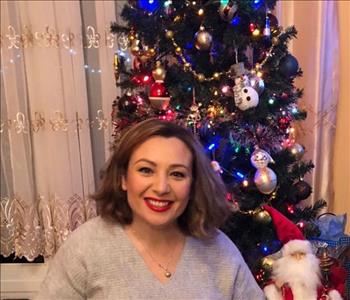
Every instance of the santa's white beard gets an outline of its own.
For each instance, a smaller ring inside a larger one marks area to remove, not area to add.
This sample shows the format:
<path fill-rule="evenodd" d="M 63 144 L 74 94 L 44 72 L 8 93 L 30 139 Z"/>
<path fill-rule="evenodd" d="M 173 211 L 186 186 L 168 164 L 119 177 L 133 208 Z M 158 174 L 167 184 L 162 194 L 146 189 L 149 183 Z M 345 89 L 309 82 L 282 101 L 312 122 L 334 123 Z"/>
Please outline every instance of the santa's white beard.
<path fill-rule="evenodd" d="M 294 300 L 312 300 L 317 299 L 317 288 L 320 283 L 320 273 L 319 260 L 312 254 L 307 254 L 299 260 L 289 255 L 281 258 L 275 261 L 273 268 L 273 276 L 277 282 L 282 283 L 288 283 L 292 291 Z"/>

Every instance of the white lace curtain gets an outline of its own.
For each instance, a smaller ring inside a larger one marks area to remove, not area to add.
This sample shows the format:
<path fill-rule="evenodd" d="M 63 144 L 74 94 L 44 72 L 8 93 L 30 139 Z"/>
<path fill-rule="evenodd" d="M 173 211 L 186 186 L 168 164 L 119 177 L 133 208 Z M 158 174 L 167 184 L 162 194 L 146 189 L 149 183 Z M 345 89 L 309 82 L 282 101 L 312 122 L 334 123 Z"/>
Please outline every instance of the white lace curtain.
<path fill-rule="evenodd" d="M 119 1 L 46 1 L 1 1 L 1 216 L 1 254 L 7 256 L 14 252 L 18 256 L 31 260 L 40 255 L 47 257 L 53 255 L 62 242 L 72 230 L 96 214 L 94 203 L 88 198 L 94 190 L 98 172 L 108 155 L 111 132 L 110 115 L 112 102 L 116 95 L 113 71 L 113 54 L 117 47 L 117 39 L 109 33 L 110 22 L 116 19 L 116 7 L 124 4 Z"/>

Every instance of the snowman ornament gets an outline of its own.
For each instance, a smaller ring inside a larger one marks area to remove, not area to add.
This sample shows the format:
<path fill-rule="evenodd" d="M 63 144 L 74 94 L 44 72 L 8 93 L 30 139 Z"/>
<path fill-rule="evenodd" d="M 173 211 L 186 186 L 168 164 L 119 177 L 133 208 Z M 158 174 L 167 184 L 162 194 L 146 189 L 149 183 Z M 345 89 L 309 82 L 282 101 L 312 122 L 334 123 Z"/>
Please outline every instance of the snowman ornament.
<path fill-rule="evenodd" d="M 257 170 L 254 177 L 254 181 L 256 185 L 260 192 L 264 194 L 268 194 L 272 193 L 275 189 L 277 184 L 277 177 L 274 171 L 266 166 L 270 163 L 274 163 L 274 161 L 270 155 L 270 154 L 265 151 L 261 149 L 257 148 L 253 153 L 250 160 L 252 164 Z"/>
<path fill-rule="evenodd" d="M 238 108 L 243 111 L 257 106 L 259 102 L 259 96 L 257 92 L 254 88 L 250 86 L 250 83 L 248 78 L 245 74 L 244 76 L 236 77 L 235 80 L 235 86 L 233 87 L 234 97 L 235 103 Z"/>

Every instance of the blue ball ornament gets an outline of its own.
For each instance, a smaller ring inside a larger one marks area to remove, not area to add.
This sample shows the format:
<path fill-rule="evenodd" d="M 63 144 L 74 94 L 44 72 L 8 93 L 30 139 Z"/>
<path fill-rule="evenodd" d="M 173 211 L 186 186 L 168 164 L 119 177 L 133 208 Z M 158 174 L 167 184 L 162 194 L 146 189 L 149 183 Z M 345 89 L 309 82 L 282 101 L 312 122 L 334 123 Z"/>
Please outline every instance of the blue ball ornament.
<path fill-rule="evenodd" d="M 291 77 L 295 77 L 297 74 L 299 69 L 299 65 L 297 59 L 293 56 L 291 54 L 287 54 L 286 56 L 281 59 L 279 67 L 280 72 L 285 76 L 289 78 Z"/>

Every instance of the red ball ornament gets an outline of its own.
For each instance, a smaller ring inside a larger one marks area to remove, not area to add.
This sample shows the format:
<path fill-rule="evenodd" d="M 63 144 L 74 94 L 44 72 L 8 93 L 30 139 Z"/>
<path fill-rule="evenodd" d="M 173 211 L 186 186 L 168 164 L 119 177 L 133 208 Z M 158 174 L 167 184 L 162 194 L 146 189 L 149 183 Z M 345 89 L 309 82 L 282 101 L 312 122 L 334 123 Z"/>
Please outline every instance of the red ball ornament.
<path fill-rule="evenodd" d="M 283 92 L 281 95 L 281 97 L 283 100 L 287 100 L 289 96 L 287 93 Z"/>
<path fill-rule="evenodd" d="M 150 92 L 149 99 L 153 108 L 160 110 L 166 110 L 169 105 L 170 99 L 169 93 L 164 85 L 164 80 L 166 75 L 166 71 L 165 70 L 162 66 L 160 61 L 157 61 L 156 66 L 156 68 L 152 71 L 152 75 L 155 81 L 151 86 L 150 88 Z"/>
<path fill-rule="evenodd" d="M 169 109 L 167 109 L 166 114 L 166 120 L 170 121 L 175 119 L 176 114 L 173 110 Z"/>
<path fill-rule="evenodd" d="M 132 82 L 138 85 L 149 85 L 153 80 L 151 75 L 147 74 L 140 74 L 133 76 L 131 79 Z"/>
<path fill-rule="evenodd" d="M 132 77 L 131 80 L 134 84 L 140 85 L 142 82 L 141 77 L 138 75 L 136 75 Z"/>
<path fill-rule="evenodd" d="M 142 76 L 142 81 L 144 85 L 147 85 L 151 83 L 152 81 L 152 77 L 149 75 L 147 74 Z"/>
<path fill-rule="evenodd" d="M 281 130 L 286 130 L 290 125 L 291 120 L 290 117 L 286 116 L 282 117 L 281 116 L 278 120 L 278 125 Z"/>
<path fill-rule="evenodd" d="M 160 110 L 165 110 L 168 106 L 170 101 L 170 97 L 169 94 L 164 85 L 162 81 L 155 81 L 151 86 L 150 91 L 150 95 L 149 99 L 151 103 L 152 107 L 153 107 Z"/>
<path fill-rule="evenodd" d="M 150 89 L 150 96 L 153 97 L 165 97 L 169 96 L 163 83 L 161 82 L 156 82 L 154 83 L 153 83 Z"/>

